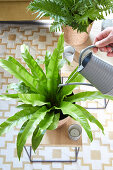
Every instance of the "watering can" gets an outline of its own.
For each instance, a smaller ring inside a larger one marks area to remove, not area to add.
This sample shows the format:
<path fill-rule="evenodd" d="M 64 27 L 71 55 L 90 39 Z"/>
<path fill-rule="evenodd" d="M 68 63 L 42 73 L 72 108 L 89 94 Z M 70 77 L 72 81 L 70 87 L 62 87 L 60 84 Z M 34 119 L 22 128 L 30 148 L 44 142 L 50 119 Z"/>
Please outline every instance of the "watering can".
<path fill-rule="evenodd" d="M 59 86 L 68 85 L 73 85 L 77 84 L 82 85 L 86 85 L 93 86 L 97 89 L 102 93 L 108 95 L 113 96 L 113 66 L 100 59 L 91 52 L 90 52 L 83 58 L 82 58 L 84 53 L 88 50 L 94 47 L 96 47 L 95 45 L 91 45 L 81 51 L 79 58 L 79 66 L 77 70 L 77 72 L 78 72 L 88 80 L 91 84 L 75 82 L 76 83 L 68 83 L 59 85 Z M 69 80 L 77 73 L 75 72 L 70 78 Z"/>

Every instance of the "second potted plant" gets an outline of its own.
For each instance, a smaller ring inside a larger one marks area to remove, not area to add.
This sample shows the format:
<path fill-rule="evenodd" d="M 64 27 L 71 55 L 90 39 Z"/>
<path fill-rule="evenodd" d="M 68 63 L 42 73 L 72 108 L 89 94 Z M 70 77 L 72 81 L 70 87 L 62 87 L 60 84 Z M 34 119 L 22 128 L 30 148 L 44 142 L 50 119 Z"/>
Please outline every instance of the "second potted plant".
<path fill-rule="evenodd" d="M 41 18 L 44 16 L 48 16 L 51 18 L 49 19 L 54 19 L 53 23 L 51 25 L 50 30 L 52 31 L 56 31 L 62 27 L 64 32 L 64 36 L 65 42 L 66 42 L 72 46 L 77 45 L 84 43 L 87 39 L 88 38 L 88 34 L 90 31 L 92 23 L 96 20 L 99 19 L 99 20 L 104 19 L 104 17 L 103 13 L 107 14 L 106 15 L 111 12 L 113 12 L 113 1 L 105 0 L 107 1 L 93 0 L 84 0 L 86 1 L 80 0 L 34 0 L 29 4 L 28 8 L 35 13 L 37 13 L 37 18 Z"/>

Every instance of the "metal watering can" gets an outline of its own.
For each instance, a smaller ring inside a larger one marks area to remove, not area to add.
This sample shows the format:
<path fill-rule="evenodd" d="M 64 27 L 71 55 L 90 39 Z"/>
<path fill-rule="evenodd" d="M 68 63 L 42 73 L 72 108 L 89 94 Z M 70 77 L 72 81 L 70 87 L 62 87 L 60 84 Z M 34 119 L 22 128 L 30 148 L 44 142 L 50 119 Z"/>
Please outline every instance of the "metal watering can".
<path fill-rule="evenodd" d="M 83 85 L 87 85 L 96 87 L 101 93 L 108 95 L 113 96 L 113 66 L 105 62 L 97 57 L 91 52 L 90 52 L 82 59 L 84 53 L 88 50 L 94 47 L 96 47 L 95 45 L 91 45 L 81 51 L 79 58 L 79 66 L 77 70 L 77 72 L 78 72 L 86 78 L 91 84 L 75 82 L 76 83 L 72 83 L 62 84 L 58 86 L 71 85 L 76 85 L 74 84 Z M 69 80 L 74 76 L 76 72 L 75 72 Z"/>

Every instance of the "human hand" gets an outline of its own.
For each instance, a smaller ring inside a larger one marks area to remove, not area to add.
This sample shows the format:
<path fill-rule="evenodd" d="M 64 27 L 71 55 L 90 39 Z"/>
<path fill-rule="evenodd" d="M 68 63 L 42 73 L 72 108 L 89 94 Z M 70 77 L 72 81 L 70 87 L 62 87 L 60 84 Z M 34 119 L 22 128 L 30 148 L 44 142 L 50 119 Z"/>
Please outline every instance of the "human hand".
<path fill-rule="evenodd" d="M 96 46 L 97 47 L 93 48 L 94 53 L 95 53 L 99 50 L 98 49 L 103 52 L 107 52 L 107 56 L 113 57 L 113 53 L 112 49 L 113 45 L 113 27 L 107 27 L 106 29 L 99 33 L 96 37 L 94 41 L 94 43 Z M 111 46 L 112 47 L 107 47 L 107 46 Z"/>

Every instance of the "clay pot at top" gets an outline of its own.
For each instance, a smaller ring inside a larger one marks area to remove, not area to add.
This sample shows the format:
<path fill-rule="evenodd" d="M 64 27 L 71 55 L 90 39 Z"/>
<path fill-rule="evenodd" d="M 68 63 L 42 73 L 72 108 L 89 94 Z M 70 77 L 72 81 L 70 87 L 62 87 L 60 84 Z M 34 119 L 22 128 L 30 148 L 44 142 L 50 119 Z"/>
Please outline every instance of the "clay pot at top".
<path fill-rule="evenodd" d="M 92 25 L 91 23 L 87 29 L 87 32 L 89 33 L 84 32 L 80 33 L 77 33 L 77 30 L 73 30 L 72 27 L 69 26 L 63 27 L 62 31 L 64 32 L 64 41 L 68 44 L 72 46 L 74 46 L 82 44 L 86 42 L 89 36 L 90 31 L 92 27 Z"/>

